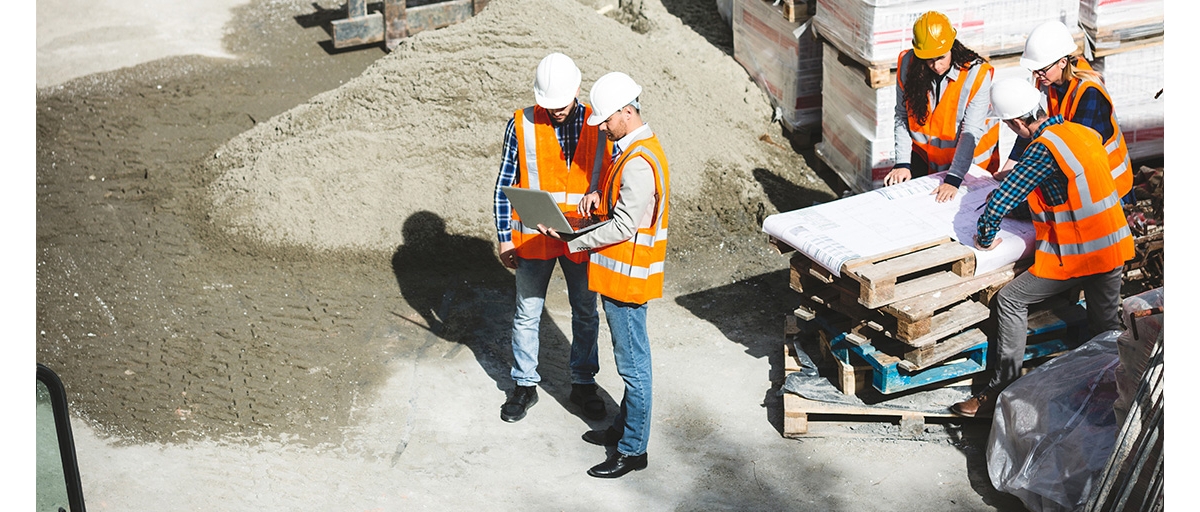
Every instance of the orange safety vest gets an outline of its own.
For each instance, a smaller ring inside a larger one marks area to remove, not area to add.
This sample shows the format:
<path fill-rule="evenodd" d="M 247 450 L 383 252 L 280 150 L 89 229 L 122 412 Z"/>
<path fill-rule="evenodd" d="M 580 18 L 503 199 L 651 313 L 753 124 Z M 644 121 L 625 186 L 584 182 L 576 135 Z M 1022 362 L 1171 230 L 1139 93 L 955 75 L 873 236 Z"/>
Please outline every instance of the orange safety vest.
<path fill-rule="evenodd" d="M 952 163 L 959 136 L 959 130 L 968 105 L 978 92 L 986 78 L 990 78 L 995 73 L 990 63 L 982 62 L 969 67 L 960 67 L 958 80 L 950 80 L 935 108 L 928 114 L 925 125 L 918 124 L 912 116 L 908 116 L 908 130 L 913 141 L 913 147 L 929 164 L 930 173 L 948 170 Z M 994 174 L 1000 167 L 999 142 L 999 121 L 995 119 L 986 119 L 984 133 L 976 143 L 972 163 Z M 908 49 L 899 55 L 896 74 L 897 86 L 903 89 L 903 80 L 914 57 Z M 962 94 L 966 83 L 970 87 L 967 93 Z"/>
<path fill-rule="evenodd" d="M 662 296 L 664 266 L 668 234 L 669 188 L 669 170 L 667 161 L 656 135 L 632 143 L 605 175 L 601 187 L 602 198 L 596 212 L 601 218 L 609 218 L 618 201 L 624 167 L 632 158 L 642 158 L 650 164 L 655 178 L 655 200 L 650 226 L 639 226 L 632 238 L 591 251 L 589 269 L 589 289 L 617 301 L 636 304 L 641 304 Z"/>
<path fill-rule="evenodd" d="M 1047 96 L 1048 111 L 1050 115 L 1062 115 L 1064 120 L 1071 121 L 1077 113 L 1083 93 L 1089 89 L 1096 89 L 1110 103 L 1110 123 L 1113 129 L 1112 136 L 1107 140 L 1103 141 L 1112 177 L 1116 185 L 1119 195 L 1124 196 L 1131 190 L 1133 177 L 1127 146 L 1123 133 L 1117 123 L 1113 101 L 1102 84 L 1089 80 L 1070 78 L 1065 94 L 1060 98 L 1054 87 L 1047 87 L 1043 89 Z M 1091 71 L 1091 67 L 1084 59 L 1078 59 L 1076 67 Z"/>
<path fill-rule="evenodd" d="M 1120 197 L 1108 169 L 1108 164 L 1098 132 L 1074 122 L 1066 122 L 1047 127 L 1035 141 L 1043 144 L 1049 149 L 1068 180 L 1066 201 L 1062 205 L 1050 206 L 1044 200 L 1039 186 L 1027 197 L 1036 233 L 1034 265 L 1029 270 L 1036 276 L 1047 279 L 1062 280 L 1112 271 L 1134 256 L 1134 242 L 1120 203 Z"/>
<path fill-rule="evenodd" d="M 573 215 L 579 202 L 583 196 L 598 185 L 602 170 L 612 151 L 611 142 L 601 136 L 598 128 L 584 124 L 579 135 L 572 161 L 568 169 L 565 155 L 559 143 L 547 111 L 536 105 L 514 112 L 516 138 L 518 145 L 518 174 L 516 187 L 544 190 L 551 193 L 562 210 Z M 586 253 L 571 254 L 566 243 L 540 234 L 535 225 L 527 226 L 521 223 L 517 212 L 513 209 L 511 227 L 512 239 L 518 256 L 527 259 L 552 259 L 564 255 L 577 263 L 586 262 Z M 591 115 L 592 108 L 585 104 L 584 117 Z"/>

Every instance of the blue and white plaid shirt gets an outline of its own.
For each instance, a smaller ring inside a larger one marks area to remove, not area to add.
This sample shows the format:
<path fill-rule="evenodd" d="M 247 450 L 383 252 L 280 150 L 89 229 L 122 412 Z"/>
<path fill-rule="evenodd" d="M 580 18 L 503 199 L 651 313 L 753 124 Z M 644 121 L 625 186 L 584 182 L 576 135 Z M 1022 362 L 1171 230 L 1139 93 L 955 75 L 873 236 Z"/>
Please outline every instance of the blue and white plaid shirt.
<path fill-rule="evenodd" d="M 505 130 L 502 161 L 494 192 L 494 218 L 499 242 L 508 242 L 512 241 L 510 224 L 511 218 L 511 204 L 500 188 L 504 186 L 512 186 L 518 181 L 518 150 L 519 146 L 515 131 L 515 119 L 510 119 Z M 583 103 L 576 101 L 576 107 L 562 124 L 554 126 L 555 133 L 565 156 L 567 166 L 571 164 L 574 152 L 585 121 L 584 108 Z"/>
<path fill-rule="evenodd" d="M 1059 205 L 1066 201 L 1068 180 L 1049 149 L 1043 143 L 1030 143 L 1024 153 L 1020 161 L 987 201 L 985 210 L 978 220 L 977 227 L 977 242 L 980 246 L 987 247 L 991 245 L 1004 216 L 1020 204 L 1037 188 L 1041 188 L 1043 200 L 1050 206 Z M 1038 138 L 1047 127 L 1064 123 L 1061 114 L 1050 118 L 1040 126 L 1032 138 Z"/>

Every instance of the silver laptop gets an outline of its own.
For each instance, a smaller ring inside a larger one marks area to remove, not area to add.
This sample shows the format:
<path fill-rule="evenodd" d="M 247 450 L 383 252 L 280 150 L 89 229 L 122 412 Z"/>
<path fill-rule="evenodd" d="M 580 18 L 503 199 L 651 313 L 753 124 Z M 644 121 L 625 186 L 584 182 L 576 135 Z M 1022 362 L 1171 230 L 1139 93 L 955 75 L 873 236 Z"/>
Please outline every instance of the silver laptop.
<path fill-rule="evenodd" d="M 539 223 L 555 230 L 565 239 L 570 239 L 597 228 L 610 221 L 600 221 L 591 217 L 580 217 L 572 216 L 568 218 L 560 208 L 550 193 L 542 190 L 513 187 L 500 187 L 521 218 L 521 222 L 529 227 L 535 228 Z"/>

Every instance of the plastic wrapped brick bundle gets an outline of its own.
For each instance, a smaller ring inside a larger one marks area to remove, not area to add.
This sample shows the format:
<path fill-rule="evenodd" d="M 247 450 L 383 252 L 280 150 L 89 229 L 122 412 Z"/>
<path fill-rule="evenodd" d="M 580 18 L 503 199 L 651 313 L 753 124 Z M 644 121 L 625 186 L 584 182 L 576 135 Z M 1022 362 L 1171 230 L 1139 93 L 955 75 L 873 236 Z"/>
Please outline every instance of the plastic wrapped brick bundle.
<path fill-rule="evenodd" d="M 1117 395 L 1115 373 L 1118 362 L 1116 340 L 1121 331 L 1109 331 L 1094 338 L 1078 348 L 1033 370 L 1013 383 L 999 396 L 988 441 L 987 464 L 990 480 L 995 489 L 1017 496 L 1030 511 L 1039 512 L 1079 510 L 1085 504 L 1105 469 L 1120 430 L 1112 407 Z"/>
<path fill-rule="evenodd" d="M 1114 408 L 1118 425 L 1123 424 L 1130 409 L 1131 402 L 1149 362 L 1155 343 L 1161 342 L 1164 322 L 1164 288 L 1156 288 L 1123 300 L 1121 307 L 1121 319 L 1126 328 L 1117 339 L 1118 354 L 1120 363 L 1115 373 L 1118 395 Z"/>
<path fill-rule="evenodd" d="M 1106 88 L 1112 97 L 1117 118 L 1125 137 L 1131 160 L 1135 160 L 1162 156 L 1164 152 L 1164 125 L 1165 99 L 1161 96 L 1154 98 L 1164 88 L 1165 76 L 1164 45 L 1160 43 L 1101 57 L 1094 61 L 1096 69 L 1102 72 Z"/>
<path fill-rule="evenodd" d="M 805 126 L 815 126 L 820 123 L 822 102 L 821 85 L 821 44 L 808 33 L 808 19 L 802 16 L 795 22 L 786 21 L 779 7 L 774 6 L 767 0 L 734 0 L 732 8 L 733 18 L 734 57 L 771 99 L 774 106 L 782 111 L 782 119 L 792 130 Z"/>
<path fill-rule="evenodd" d="M 733 0 L 716 0 L 717 9 L 719 14 L 724 21 L 732 26 L 732 18 L 731 20 Z"/>
<path fill-rule="evenodd" d="M 860 193 L 879 187 L 894 162 L 893 114 L 895 105 L 895 92 L 894 85 L 873 90 L 864 80 L 862 70 L 853 64 L 839 61 L 836 49 L 826 46 L 823 54 L 822 87 L 824 97 L 822 118 L 822 141 L 816 145 L 815 150 L 825 163 L 840 176 L 853 192 Z"/>
<path fill-rule="evenodd" d="M 1079 0 L 1079 21 L 1098 48 L 1117 44 L 1121 41 L 1152 36 L 1164 33 L 1164 0 Z"/>
<path fill-rule="evenodd" d="M 854 63 L 838 59 L 838 50 L 826 45 L 823 52 L 822 87 L 824 97 L 821 121 L 823 140 L 814 147 L 818 155 L 856 194 L 882 187 L 884 178 L 894 163 L 894 115 L 896 90 L 894 83 L 877 89 L 870 87 L 864 79 L 864 69 Z M 1016 59 L 1007 59 L 1003 62 L 992 61 L 996 68 L 994 80 L 1016 77 L 1028 78 L 1030 73 L 1017 65 Z M 1011 130 L 1001 127 L 1001 157 L 1006 157 L 1016 138 Z"/>
<path fill-rule="evenodd" d="M 1044 21 L 1057 19 L 1082 34 L 1078 26 L 1079 0 L 817 0 L 814 24 L 821 36 L 832 41 L 833 45 L 862 63 L 878 67 L 894 67 L 900 51 L 911 48 L 912 25 L 919 15 L 930 10 L 940 11 L 948 16 L 958 32 L 958 38 L 963 44 L 984 55 L 995 56 L 1022 52 L 1028 32 Z"/>

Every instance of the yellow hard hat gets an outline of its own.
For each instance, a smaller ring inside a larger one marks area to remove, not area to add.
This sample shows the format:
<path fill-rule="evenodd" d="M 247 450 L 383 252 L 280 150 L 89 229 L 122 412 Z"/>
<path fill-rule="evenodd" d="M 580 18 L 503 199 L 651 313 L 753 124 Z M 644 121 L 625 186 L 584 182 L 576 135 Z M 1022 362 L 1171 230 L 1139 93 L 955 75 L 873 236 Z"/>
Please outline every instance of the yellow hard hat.
<path fill-rule="evenodd" d="M 916 57 L 923 59 L 930 59 L 938 57 L 950 51 L 955 40 L 956 32 L 947 16 L 937 11 L 928 11 L 920 16 L 913 25 L 913 50 Z"/>

